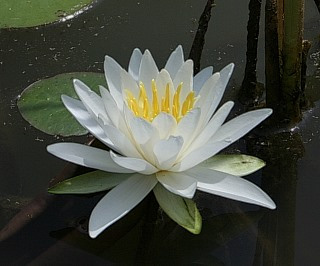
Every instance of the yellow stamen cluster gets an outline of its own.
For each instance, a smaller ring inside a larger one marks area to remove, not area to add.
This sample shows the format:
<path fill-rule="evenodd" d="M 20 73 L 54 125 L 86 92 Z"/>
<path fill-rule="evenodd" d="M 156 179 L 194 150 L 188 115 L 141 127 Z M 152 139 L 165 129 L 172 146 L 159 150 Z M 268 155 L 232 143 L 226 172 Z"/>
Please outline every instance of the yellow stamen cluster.
<path fill-rule="evenodd" d="M 139 88 L 140 90 L 138 99 L 135 98 L 131 91 L 126 90 L 127 102 L 128 106 L 136 116 L 141 117 L 151 122 L 160 112 L 164 112 L 169 113 L 179 122 L 184 115 L 188 112 L 193 109 L 196 98 L 193 90 L 189 93 L 182 104 L 180 104 L 180 97 L 183 83 L 179 84 L 172 98 L 170 94 L 170 87 L 169 82 L 166 86 L 164 95 L 160 100 L 159 97 L 158 92 L 155 80 L 152 80 L 151 84 L 152 90 L 152 99 L 148 98 L 144 84 L 140 81 Z"/>

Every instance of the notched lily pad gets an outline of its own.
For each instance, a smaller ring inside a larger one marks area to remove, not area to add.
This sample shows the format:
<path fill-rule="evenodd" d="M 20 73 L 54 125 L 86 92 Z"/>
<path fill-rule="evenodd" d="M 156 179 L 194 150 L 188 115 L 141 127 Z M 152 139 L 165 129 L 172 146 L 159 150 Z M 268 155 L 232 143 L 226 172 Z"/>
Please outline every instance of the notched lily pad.
<path fill-rule="evenodd" d="M 0 0 L 0 28 L 8 28 L 31 27 L 50 23 L 61 20 L 63 18 L 68 18 L 78 14 L 82 11 L 86 9 L 94 0 L 24 0 Z"/>
<path fill-rule="evenodd" d="M 76 72 L 74 73 L 68 73 L 60 74 L 56 76 L 38 81 L 27 87 L 23 92 L 17 103 L 19 110 L 25 120 L 26 120 L 34 127 L 48 134 L 64 136 L 83 135 L 87 133 L 87 130 L 82 127 L 74 118 L 64 106 L 61 100 L 61 95 L 64 94 L 74 98 L 78 98 L 75 93 L 72 81 L 75 78 L 80 80 L 87 84 L 91 89 L 97 92 L 99 91 L 98 85 L 106 86 L 104 74 L 89 72 Z"/>

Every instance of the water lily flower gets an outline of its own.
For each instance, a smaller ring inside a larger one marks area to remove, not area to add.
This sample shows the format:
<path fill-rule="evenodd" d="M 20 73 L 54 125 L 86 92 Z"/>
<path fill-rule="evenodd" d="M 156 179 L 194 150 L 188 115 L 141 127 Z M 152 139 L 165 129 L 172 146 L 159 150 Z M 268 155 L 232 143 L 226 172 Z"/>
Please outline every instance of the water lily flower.
<path fill-rule="evenodd" d="M 230 100 L 217 109 L 234 67 L 233 63 L 229 64 L 219 72 L 212 74 L 213 67 L 207 67 L 193 77 L 193 60 L 184 60 L 182 47 L 178 46 L 171 54 L 164 68 L 159 70 L 150 52 L 147 50 L 142 54 L 138 48 L 133 51 L 127 72 L 112 57 L 106 56 L 104 66 L 108 89 L 100 86 L 100 96 L 79 80 L 74 80 L 74 87 L 80 101 L 63 94 L 62 99 L 65 106 L 79 122 L 83 126 L 111 150 L 105 150 L 74 143 L 59 143 L 48 146 L 48 151 L 58 157 L 73 163 L 118 175 L 125 174 L 125 178 L 101 199 L 92 212 L 89 223 L 89 235 L 94 238 L 104 230 L 131 210 L 153 189 L 160 206 L 172 217 L 178 216 L 180 210 L 173 210 L 171 206 L 177 197 L 183 200 L 193 198 L 196 189 L 231 199 L 275 209 L 275 205 L 271 198 L 258 187 L 240 176 L 244 175 L 243 171 L 232 171 L 232 160 L 223 160 L 216 156 L 220 151 L 240 138 L 265 119 L 272 113 L 272 109 L 263 109 L 247 112 L 225 123 L 227 117 L 234 104 Z M 262 162 L 256 167 L 247 173 L 255 171 L 263 166 Z M 193 233 L 199 233 L 198 229 Z"/>

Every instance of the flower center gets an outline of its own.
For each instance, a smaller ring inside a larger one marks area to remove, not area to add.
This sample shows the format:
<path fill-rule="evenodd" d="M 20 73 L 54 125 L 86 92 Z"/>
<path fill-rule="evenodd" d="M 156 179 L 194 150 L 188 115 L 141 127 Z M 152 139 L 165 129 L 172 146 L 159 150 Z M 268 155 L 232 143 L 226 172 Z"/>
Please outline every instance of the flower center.
<path fill-rule="evenodd" d="M 173 95 L 170 95 L 170 87 L 169 82 L 166 86 L 164 96 L 162 96 L 160 100 L 155 80 L 152 80 L 151 84 L 152 86 L 152 99 L 148 98 L 144 84 L 141 81 L 139 84 L 139 96 L 137 100 L 130 90 L 126 90 L 127 98 L 127 102 L 128 106 L 131 110 L 137 117 L 141 117 L 151 122 L 160 112 L 165 112 L 170 114 L 179 122 L 183 116 L 193 109 L 197 97 L 195 97 L 194 91 L 189 92 L 182 104 L 180 102 L 180 96 L 183 84 L 182 81 L 178 86 L 176 90 Z"/>

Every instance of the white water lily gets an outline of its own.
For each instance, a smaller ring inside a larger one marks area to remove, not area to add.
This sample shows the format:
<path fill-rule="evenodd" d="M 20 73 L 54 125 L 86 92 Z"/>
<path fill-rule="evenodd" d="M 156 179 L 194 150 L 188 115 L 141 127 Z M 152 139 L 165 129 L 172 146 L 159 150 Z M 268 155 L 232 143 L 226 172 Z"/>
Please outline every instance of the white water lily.
<path fill-rule="evenodd" d="M 92 212 L 89 223 L 89 235 L 94 238 L 109 226 L 129 212 L 159 183 L 170 192 L 185 198 L 193 198 L 196 189 L 231 199 L 254 204 L 274 209 L 275 205 L 271 198 L 256 185 L 234 174 L 222 160 L 207 160 L 235 141 L 239 139 L 271 114 L 272 109 L 262 109 L 248 112 L 224 123 L 234 103 L 230 101 L 224 104 L 216 111 L 234 67 L 232 63 L 219 72 L 212 74 L 212 67 L 205 68 L 193 78 L 193 60 L 184 60 L 182 47 L 178 46 L 170 56 L 164 68 L 159 71 L 148 49 L 142 54 L 138 48 L 134 50 L 130 59 L 128 71 L 124 70 L 113 58 L 106 56 L 104 66 L 108 89 L 100 87 L 101 97 L 79 80 L 74 80 L 74 86 L 80 101 L 63 95 L 62 100 L 66 107 L 80 123 L 98 139 L 110 148 L 110 152 L 85 145 L 70 143 L 59 143 L 48 146 L 48 151 L 58 157 L 80 165 L 109 172 L 132 174 L 103 197 Z M 157 193 L 157 199 L 165 194 Z"/>

